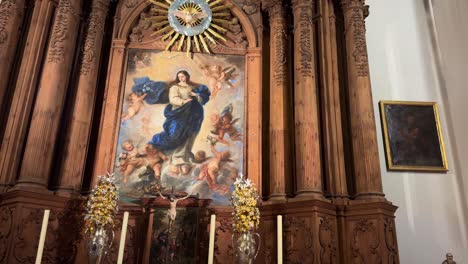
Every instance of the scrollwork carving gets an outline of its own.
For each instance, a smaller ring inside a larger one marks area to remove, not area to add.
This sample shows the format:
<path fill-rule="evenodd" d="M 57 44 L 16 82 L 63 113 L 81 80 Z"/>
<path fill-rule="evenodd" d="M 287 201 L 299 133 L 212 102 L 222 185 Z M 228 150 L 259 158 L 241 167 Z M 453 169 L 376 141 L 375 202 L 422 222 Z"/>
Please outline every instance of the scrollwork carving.
<path fill-rule="evenodd" d="M 227 259 L 233 259 L 234 255 L 234 251 L 231 243 L 222 243 L 219 241 L 230 241 L 233 233 L 232 221 L 231 218 L 219 218 L 219 225 L 216 229 L 216 235 L 214 253 L 214 257 L 215 263 L 222 263 Z M 221 249 L 220 245 L 224 245 Z"/>
<path fill-rule="evenodd" d="M 0 263 L 4 263 L 7 254 L 10 237 L 11 233 L 12 235 L 14 210 L 15 209 L 7 207 L 3 207 L 0 211 Z"/>
<path fill-rule="evenodd" d="M 394 223 L 393 219 L 387 217 L 387 218 L 384 219 L 384 225 L 385 241 L 388 253 L 388 263 L 390 264 L 394 264 L 398 263 L 396 237 L 395 232 Z"/>
<path fill-rule="evenodd" d="M 43 214 L 43 210 L 39 209 L 31 209 L 26 217 L 22 218 L 16 228 L 16 236 L 13 245 L 13 253 L 15 260 L 19 263 L 35 263 L 35 249 L 37 249 L 39 239 L 40 231 L 40 227 L 42 220 Z M 47 247 L 44 247 L 45 251 L 47 251 Z"/>
<path fill-rule="evenodd" d="M 0 3 L 0 44 L 2 44 L 6 42 L 8 38 L 8 32 L 6 28 L 7 24 L 13 13 L 15 8 L 16 8 L 16 0 L 5 0 L 1 2 Z"/>
<path fill-rule="evenodd" d="M 313 231 L 311 227 L 310 220 L 307 218 L 291 216 L 286 216 L 284 223 L 284 228 L 286 236 L 286 246 L 285 263 L 313 263 L 315 253 L 313 246 Z"/>
<path fill-rule="evenodd" d="M 336 232 L 332 221 L 330 217 L 325 217 L 320 219 L 319 230 L 319 241 L 321 249 L 320 250 L 320 259 L 322 264 L 327 264 L 336 263 L 337 261 L 336 256 L 337 258 L 337 247 Z"/>
<path fill-rule="evenodd" d="M 380 245 L 380 241 L 373 222 L 368 219 L 360 219 L 355 225 L 352 232 L 351 250 L 354 263 L 373 263 L 378 264 L 382 263 L 382 259 L 378 249 Z"/>
<path fill-rule="evenodd" d="M 96 58 L 96 49 L 101 48 L 96 46 L 96 39 L 99 34 L 103 34 L 104 31 L 105 19 L 109 2 L 109 0 L 94 0 L 91 13 L 89 19 L 87 31 L 83 48 L 83 53 L 81 62 L 80 75 L 88 75 L 92 67 L 93 63 Z"/>
<path fill-rule="evenodd" d="M 69 29 L 70 17 L 77 15 L 72 5 L 71 0 L 60 0 L 58 7 L 57 13 L 54 21 L 54 25 L 52 35 L 50 40 L 49 47 L 48 62 L 56 62 L 63 61 L 64 57 L 64 42 L 69 36 Z"/>

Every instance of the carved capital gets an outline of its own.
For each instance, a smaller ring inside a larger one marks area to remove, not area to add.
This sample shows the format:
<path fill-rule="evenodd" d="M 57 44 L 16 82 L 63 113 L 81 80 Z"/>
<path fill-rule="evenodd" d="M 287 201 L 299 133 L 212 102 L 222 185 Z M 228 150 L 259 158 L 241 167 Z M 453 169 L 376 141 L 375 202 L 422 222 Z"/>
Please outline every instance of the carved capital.
<path fill-rule="evenodd" d="M 341 5 L 344 12 L 348 11 L 350 9 L 357 8 L 361 9 L 364 8 L 365 2 L 365 0 L 341 0 Z"/>
<path fill-rule="evenodd" d="M 315 0 L 293 0 L 291 1 L 293 9 L 302 8 L 307 8 L 312 10 Z"/>
<path fill-rule="evenodd" d="M 271 20 L 272 20 L 285 17 L 285 11 L 283 5 L 282 0 L 263 0 L 262 3 L 262 9 L 268 12 L 269 15 Z"/>

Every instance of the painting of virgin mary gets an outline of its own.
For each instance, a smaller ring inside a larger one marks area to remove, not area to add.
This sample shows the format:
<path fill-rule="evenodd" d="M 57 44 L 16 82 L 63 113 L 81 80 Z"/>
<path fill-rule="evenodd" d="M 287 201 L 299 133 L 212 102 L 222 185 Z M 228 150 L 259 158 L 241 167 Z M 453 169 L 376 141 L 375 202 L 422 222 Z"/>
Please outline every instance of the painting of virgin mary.
<path fill-rule="evenodd" d="M 234 56 L 201 58 L 197 60 L 189 60 L 185 57 L 176 55 L 177 60 L 167 60 L 168 55 L 174 57 L 173 53 L 169 55 L 164 52 L 150 52 L 151 61 L 168 66 L 163 68 L 151 65 L 130 69 L 127 74 L 126 89 L 128 93 L 122 109 L 122 120 L 120 128 L 117 157 L 115 169 L 118 173 L 122 192 L 135 196 L 145 195 L 148 185 L 158 185 L 160 189 L 174 189 L 184 191 L 226 203 L 235 178 L 242 169 L 243 149 L 242 133 L 244 104 L 243 72 L 231 74 L 234 70 L 243 68 L 242 57 Z M 228 69 L 230 75 L 221 73 L 222 78 L 205 78 L 212 72 L 207 72 L 207 61 L 212 64 L 211 69 Z M 211 92 L 216 87 L 216 96 Z M 170 81 L 160 81 L 165 79 Z"/>

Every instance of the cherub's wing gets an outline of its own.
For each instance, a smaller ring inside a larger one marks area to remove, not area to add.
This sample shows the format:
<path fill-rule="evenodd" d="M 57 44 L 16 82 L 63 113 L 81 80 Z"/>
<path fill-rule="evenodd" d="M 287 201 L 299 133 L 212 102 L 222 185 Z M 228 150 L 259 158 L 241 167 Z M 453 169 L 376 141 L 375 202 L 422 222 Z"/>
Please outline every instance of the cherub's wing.
<path fill-rule="evenodd" d="M 224 72 L 227 74 L 231 74 L 235 72 L 236 70 L 237 69 L 233 66 L 231 66 L 224 68 L 223 71 Z"/>
<path fill-rule="evenodd" d="M 194 19 L 199 20 L 197 19 L 202 19 L 208 17 L 208 15 L 206 13 L 202 12 L 198 12 L 194 14 L 193 15 Z"/>
<path fill-rule="evenodd" d="M 223 116 L 227 114 L 232 114 L 233 108 L 233 106 L 231 102 L 230 104 L 225 107 L 224 108 L 221 113 L 221 116 Z"/>
<path fill-rule="evenodd" d="M 185 13 L 183 11 L 177 10 L 175 10 L 171 12 L 175 15 L 175 16 L 180 18 L 184 20 L 185 18 Z"/>
<path fill-rule="evenodd" d="M 231 123 L 231 125 L 233 125 L 238 121 L 241 119 L 238 118 L 234 119 Z"/>

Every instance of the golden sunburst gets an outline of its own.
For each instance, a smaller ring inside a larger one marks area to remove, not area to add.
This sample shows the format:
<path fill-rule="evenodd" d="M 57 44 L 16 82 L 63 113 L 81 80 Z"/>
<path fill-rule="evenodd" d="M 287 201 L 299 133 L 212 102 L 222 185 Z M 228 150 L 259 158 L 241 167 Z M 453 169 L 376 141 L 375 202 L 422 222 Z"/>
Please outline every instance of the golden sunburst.
<path fill-rule="evenodd" d="M 177 42 L 177 50 L 180 51 L 184 45 L 188 55 L 191 51 L 193 46 L 198 52 L 202 52 L 202 48 L 207 53 L 211 53 L 208 47 L 207 41 L 216 44 L 219 40 L 226 42 L 225 34 L 227 30 L 223 25 L 231 23 L 226 18 L 230 16 L 229 5 L 223 3 L 224 0 L 149 0 L 153 5 L 151 10 L 154 15 L 148 18 L 152 23 L 152 29 L 156 31 L 151 36 L 161 36 L 160 41 L 168 41 L 165 50 L 170 50 L 173 45 Z"/>

